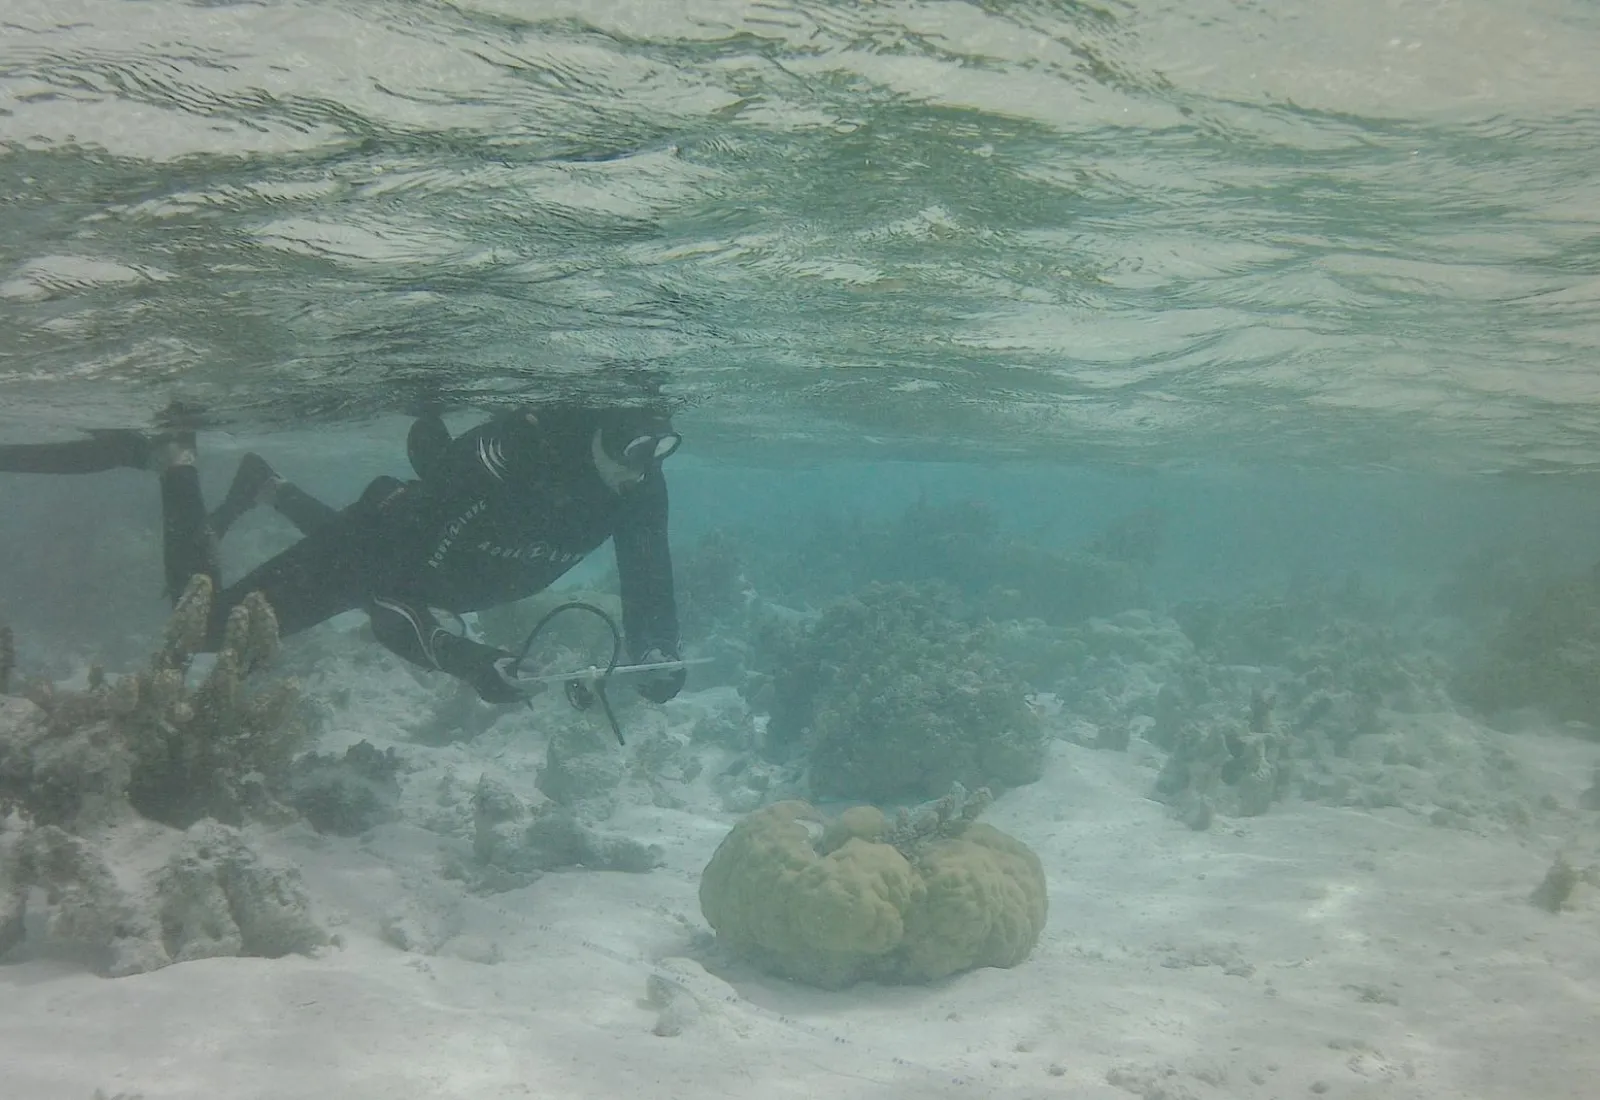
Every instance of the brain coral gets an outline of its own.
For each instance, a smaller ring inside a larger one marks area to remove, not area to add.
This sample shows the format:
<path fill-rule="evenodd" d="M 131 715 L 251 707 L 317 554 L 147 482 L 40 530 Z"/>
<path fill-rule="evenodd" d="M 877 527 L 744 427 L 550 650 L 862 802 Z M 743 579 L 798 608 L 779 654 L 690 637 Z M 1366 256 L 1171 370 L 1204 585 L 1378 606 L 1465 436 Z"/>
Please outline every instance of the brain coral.
<path fill-rule="evenodd" d="M 1023 843 L 983 823 L 966 824 L 957 835 L 933 837 L 904 851 L 887 841 L 892 832 L 882 813 L 870 807 L 856 807 L 830 822 L 806 802 L 785 800 L 743 818 L 724 840 L 703 873 L 699 897 L 705 918 L 726 944 L 771 972 L 823 988 L 841 988 L 863 978 L 889 982 L 925 982 L 979 966 L 1012 967 L 1023 961 L 1037 942 L 1047 916 L 1046 882 L 1037 856 Z"/>

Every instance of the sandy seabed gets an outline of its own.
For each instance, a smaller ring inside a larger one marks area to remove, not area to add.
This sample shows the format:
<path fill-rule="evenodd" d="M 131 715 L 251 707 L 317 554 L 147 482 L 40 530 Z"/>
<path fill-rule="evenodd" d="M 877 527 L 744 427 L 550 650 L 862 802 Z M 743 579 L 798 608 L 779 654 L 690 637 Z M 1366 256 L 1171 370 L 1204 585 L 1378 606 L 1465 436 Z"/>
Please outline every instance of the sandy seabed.
<path fill-rule="evenodd" d="M 1441 827 L 1405 810 L 1351 810 L 1291 801 L 1265 815 L 1191 832 L 1148 796 L 1160 760 L 1139 741 L 1125 754 L 1056 743 L 1043 781 L 1005 794 L 985 817 L 1038 850 L 1050 879 L 1050 924 L 1030 960 L 1014 970 L 980 970 L 925 986 L 810 990 L 725 961 L 710 947 L 696 897 L 697 876 L 735 817 L 714 806 L 625 805 L 605 827 L 662 846 L 666 863 L 648 874 L 561 870 L 513 891 L 479 897 L 440 875 L 439 835 L 402 822 L 350 839 L 321 837 L 303 827 L 252 833 L 254 844 L 297 863 L 335 944 L 314 957 L 209 959 L 115 980 L 96 976 L 86 960 L 28 945 L 0 970 L 0 1095 L 9 1100 L 217 1098 L 492 1098 L 1049 1097 L 1161 1100 L 1228 1098 L 1594 1098 L 1600 1089 L 1600 903 L 1582 886 L 1566 911 L 1551 914 L 1527 900 L 1558 850 L 1593 863 L 1600 823 L 1575 809 L 1600 747 L 1553 732 L 1504 737 L 1551 811 L 1525 827 L 1471 831 Z M 483 771 L 529 789 L 544 748 L 532 730 L 434 749 L 408 744 L 379 691 L 355 694 L 326 737 L 332 749 L 363 739 L 400 746 L 417 767 L 407 790 L 425 791 L 444 767 L 469 781 Z M 412 928 L 409 951 L 394 945 L 397 914 Z M 691 715 L 694 695 L 668 714 Z"/>

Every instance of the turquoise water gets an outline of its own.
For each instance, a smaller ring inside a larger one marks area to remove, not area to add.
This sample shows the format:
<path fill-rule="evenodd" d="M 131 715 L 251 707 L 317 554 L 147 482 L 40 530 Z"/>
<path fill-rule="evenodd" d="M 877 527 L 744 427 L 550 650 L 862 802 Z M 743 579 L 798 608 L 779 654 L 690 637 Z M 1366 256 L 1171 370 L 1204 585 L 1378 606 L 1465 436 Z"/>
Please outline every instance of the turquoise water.
<path fill-rule="evenodd" d="M 1600 14 L 1588 3 L 1080 4 L 407 3 L 136 4 L 15 0 L 0 45 L 0 183 L 7 209 L 0 235 L 0 384 L 9 425 L 145 422 L 174 398 L 202 406 L 215 426 L 335 425 L 433 398 L 467 408 L 564 387 L 613 392 L 629 369 L 648 369 L 703 412 L 695 450 L 723 458 L 780 436 L 806 455 L 933 457 L 1011 455 L 1145 465 L 1210 461 L 1475 470 L 1585 470 L 1600 460 L 1596 214 L 1600 206 Z"/>
<path fill-rule="evenodd" d="M 241 698 L 252 707 L 295 679 L 305 721 L 221 740 L 305 736 L 261 766 L 217 765 L 216 780 L 267 802 L 239 815 L 253 854 L 294 871 L 333 946 L 283 958 L 226 936 L 295 890 L 229 900 L 212 848 L 136 815 L 128 777 L 215 697 L 152 695 L 166 621 L 157 479 L 141 470 L 59 479 L 0 475 L 0 632 L 15 641 L 16 668 L 0 667 L 0 1095 L 50 1100 L 263 1097 L 1055 1098 L 1592 1100 L 1600 945 L 1600 99 L 1600 7 L 1585 0 L 1235 0 L 738 3 L 727 0 L 5 0 L 0 29 L 0 443 L 66 438 L 80 429 L 194 421 L 207 501 L 219 502 L 243 452 L 259 451 L 291 482 L 341 507 L 379 475 L 411 476 L 402 441 L 417 409 L 442 406 L 457 431 L 491 410 L 555 395 L 628 400 L 657 385 L 677 403 L 671 535 L 689 687 L 665 707 L 619 700 L 620 733 L 555 693 L 501 707 L 383 650 L 359 611 L 294 635 Z M 1035 850 L 1051 912 L 1028 959 L 912 985 L 807 989 L 713 935 L 698 890 L 710 858 L 743 815 L 781 800 L 908 802 L 944 796 L 945 767 L 1007 737 L 1011 776 L 985 817 Z M 353 828 L 325 830 L 302 768 L 366 744 Z M 590 847 L 659 847 L 650 871 L 522 851 L 537 825 L 573 817 Z M 237 522 L 221 551 L 227 581 L 297 541 L 287 517 L 262 506 Z M 561 594 L 613 604 L 614 556 L 602 549 L 565 578 Z M 542 603 L 449 622 L 511 647 Z M 105 980 L 108 944 L 144 938 L 151 972 Z M 81 845 L 81 863 L 16 856 L 41 840 Z M 1573 903 L 1537 894 L 1564 867 Z"/>

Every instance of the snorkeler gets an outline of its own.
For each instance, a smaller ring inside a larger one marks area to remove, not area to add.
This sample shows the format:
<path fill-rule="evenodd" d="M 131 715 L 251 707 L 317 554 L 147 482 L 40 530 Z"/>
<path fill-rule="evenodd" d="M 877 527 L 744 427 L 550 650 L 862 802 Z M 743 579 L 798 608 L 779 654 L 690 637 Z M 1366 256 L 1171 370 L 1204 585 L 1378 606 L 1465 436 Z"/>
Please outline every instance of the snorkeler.
<path fill-rule="evenodd" d="M 286 636 L 348 610 L 365 608 L 378 641 L 413 664 L 442 671 L 469 683 L 487 703 L 517 702 L 542 688 L 540 679 L 519 675 L 520 657 L 442 627 L 432 609 L 457 615 L 519 600 L 542 591 L 606 540 L 614 541 L 628 655 L 640 665 L 677 662 L 679 638 L 667 529 L 668 497 L 662 464 L 681 441 L 665 413 L 646 409 L 562 407 L 522 409 L 494 417 L 453 439 L 437 415 L 415 421 L 406 444 L 416 479 L 376 478 L 353 505 L 337 510 L 281 478 L 259 455 L 246 454 L 222 504 L 208 515 L 202 499 L 193 432 L 94 431 L 85 441 L 0 445 L 0 472 L 85 473 L 122 467 L 151 470 L 161 476 L 165 580 L 174 599 L 195 573 L 207 574 L 217 586 L 207 642 L 212 649 L 220 642 L 229 611 L 253 591 L 263 593 Z M 261 504 L 273 506 L 305 536 L 228 587 L 219 585 L 217 542 L 242 514 Z M 635 681 L 640 694 L 657 703 L 675 697 L 686 679 L 682 666 L 643 673 Z"/>

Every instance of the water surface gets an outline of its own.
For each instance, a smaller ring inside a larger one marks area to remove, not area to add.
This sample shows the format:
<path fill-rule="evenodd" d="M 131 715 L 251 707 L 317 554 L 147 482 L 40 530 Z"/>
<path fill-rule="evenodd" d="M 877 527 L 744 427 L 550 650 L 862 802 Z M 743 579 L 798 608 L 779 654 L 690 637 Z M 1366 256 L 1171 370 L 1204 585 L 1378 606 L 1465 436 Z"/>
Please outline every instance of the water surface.
<path fill-rule="evenodd" d="M 1465 470 L 1584 470 L 1600 461 L 1600 237 L 1600 11 L 1572 0 L 1417 3 L 837 3 L 206 3 L 13 0 L 0 39 L 0 391 L 7 434 L 149 420 L 175 399 L 203 409 L 206 423 L 243 430 L 344 424 L 434 400 L 465 409 L 567 390 L 626 395 L 642 370 L 700 410 L 695 449 L 708 456 L 1023 457 L 1138 465 L 1216 461 Z"/>

